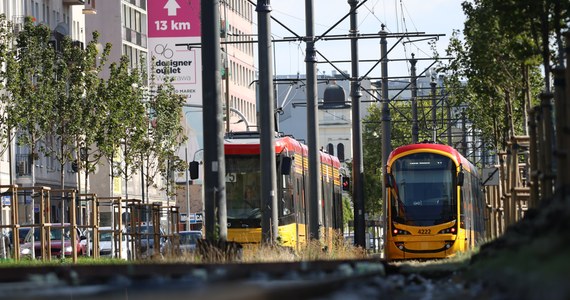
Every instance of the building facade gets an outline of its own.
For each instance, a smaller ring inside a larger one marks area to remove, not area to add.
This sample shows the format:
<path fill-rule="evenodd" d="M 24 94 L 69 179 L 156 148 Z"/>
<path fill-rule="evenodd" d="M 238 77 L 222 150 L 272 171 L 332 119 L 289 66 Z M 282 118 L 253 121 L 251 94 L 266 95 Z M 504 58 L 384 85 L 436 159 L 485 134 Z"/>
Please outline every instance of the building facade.
<path fill-rule="evenodd" d="M 257 73 L 254 61 L 254 49 L 257 44 L 253 42 L 258 39 L 253 30 L 253 20 L 256 16 L 254 12 L 254 6 L 246 0 L 224 0 L 219 2 L 221 3 L 220 12 L 222 28 L 221 40 L 224 44 L 222 46 L 222 61 L 225 69 L 223 78 L 224 92 L 227 102 L 225 104 L 234 109 L 234 112 L 230 112 L 230 131 L 243 130 L 247 130 L 246 124 L 252 127 L 248 129 L 254 130 L 257 123 L 256 94 L 256 85 Z M 243 116 L 236 114 L 235 111 L 240 112 Z M 247 122 L 241 119 L 244 117 L 247 119 Z"/>
<path fill-rule="evenodd" d="M 230 117 L 226 121 L 230 131 L 255 130 L 256 118 L 255 85 L 256 72 L 254 62 L 254 43 L 253 26 L 254 8 L 247 0 L 220 0 L 220 15 L 222 50 L 222 65 L 224 69 L 222 82 L 224 95 L 224 103 L 231 108 Z M 148 0 L 123 0 L 119 1 L 97 1 L 97 15 L 86 15 L 87 40 L 93 31 L 97 31 L 101 34 L 99 39 L 102 44 L 109 43 L 113 45 L 109 59 L 116 62 L 123 55 L 127 55 L 130 59 L 133 68 L 138 66 L 141 58 L 150 63 L 152 59 L 148 46 L 148 10 L 149 5 Z M 186 188 L 186 173 L 175 174 L 175 180 L 178 185 L 177 196 L 168 198 L 160 188 L 148 190 L 145 197 L 151 202 L 159 201 L 166 205 L 178 205 L 182 214 L 187 212 L 200 213 L 203 209 L 201 183 L 201 179 L 194 180 L 191 188 Z M 102 165 L 97 173 L 91 176 L 91 191 L 102 196 L 118 196 L 127 194 L 134 198 L 141 198 L 143 193 L 141 177 L 136 175 L 127 183 L 118 178 L 109 179 L 109 165 Z M 181 159 L 189 161 L 195 159 L 200 160 L 202 156 L 202 133 L 196 133 L 197 139 L 191 141 L 196 145 L 183 145 L 178 153 Z M 193 105 L 184 108 L 187 130 L 197 128 L 201 129 L 201 108 Z M 187 198 L 193 199 L 188 210 Z"/>
<path fill-rule="evenodd" d="M 334 73 L 332 74 L 318 74 L 317 79 L 318 115 L 317 119 L 319 128 L 318 147 L 338 157 L 342 162 L 352 160 L 352 106 L 350 96 L 350 82 L 341 74 Z M 277 76 L 277 105 L 282 109 L 283 114 L 279 116 L 279 131 L 293 136 L 298 139 L 307 141 L 307 125 L 306 94 L 304 80 L 304 75 Z M 362 119 L 366 116 L 370 105 L 374 103 L 371 93 L 362 93 L 360 108 Z M 360 85 L 364 89 L 371 90 L 372 86 L 369 80 L 363 80 Z"/>
<path fill-rule="evenodd" d="M 225 119 L 225 131 L 257 131 L 256 83 L 257 75 L 254 57 L 257 37 L 254 31 L 255 6 L 245 0 L 220 0 L 220 28 L 222 80 L 222 91 L 223 97 L 222 101 L 230 117 Z M 178 185 L 176 201 L 176 205 L 180 207 L 180 212 L 194 214 L 201 214 L 204 208 L 203 199 L 202 180 L 203 170 L 200 170 L 200 177 L 186 185 L 188 174 L 184 173 L 175 174 Z M 185 153 L 185 149 L 181 149 L 178 156 L 189 161 L 201 161 L 203 156 L 203 141 L 199 138 L 197 150 Z M 185 108 L 186 117 L 195 116 L 190 118 L 195 120 L 197 111 L 201 115 L 201 108 Z M 192 120 L 188 120 L 188 126 L 192 126 Z"/>

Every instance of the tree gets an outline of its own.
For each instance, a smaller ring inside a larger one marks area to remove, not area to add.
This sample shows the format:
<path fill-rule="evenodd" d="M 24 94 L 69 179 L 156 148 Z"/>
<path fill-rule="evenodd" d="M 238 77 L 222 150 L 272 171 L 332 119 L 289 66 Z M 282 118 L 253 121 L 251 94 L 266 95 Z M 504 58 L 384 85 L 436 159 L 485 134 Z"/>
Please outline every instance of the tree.
<path fill-rule="evenodd" d="M 11 49 L 13 36 L 11 31 L 12 25 L 6 18 L 5 14 L 0 14 L 0 65 L 4 65 L 7 61 L 8 55 L 11 55 Z M 11 131 L 13 129 L 8 126 L 8 116 L 5 112 L 4 107 L 8 99 L 6 93 L 0 93 L 0 155 L 1 157 L 10 146 L 11 138 L 12 138 Z M 6 74 L 3 69 L 0 69 L 0 89 L 4 89 L 4 81 Z"/>
<path fill-rule="evenodd" d="M 148 130 L 144 143 L 143 160 L 145 184 L 147 191 L 150 186 L 157 187 L 156 180 L 158 174 L 167 181 L 167 186 L 174 186 L 173 178 L 172 174 L 174 170 L 178 171 L 182 171 L 187 168 L 186 163 L 178 158 L 175 153 L 181 144 L 185 142 L 186 138 L 183 134 L 184 129 L 180 123 L 184 121 L 182 107 L 185 100 L 184 96 L 176 93 L 172 83 L 172 77 L 166 75 L 163 79 L 163 83 L 157 84 L 154 69 L 155 64 L 152 62 L 151 76 L 150 81 L 146 104 L 148 125 Z M 166 191 L 169 197 L 172 191 Z"/>
<path fill-rule="evenodd" d="M 458 31 L 453 35 L 446 54 L 456 58 L 441 69 L 449 74 L 446 86 L 452 91 L 452 100 L 455 105 L 464 105 L 469 119 L 473 121 L 475 127 L 481 130 L 485 140 L 490 141 L 496 149 L 504 148 L 506 141 L 511 135 L 520 134 L 525 130 L 525 109 L 530 106 L 529 101 L 536 103 L 537 96 L 540 92 L 541 81 L 540 72 L 540 55 L 549 57 L 551 52 L 545 46 L 545 42 L 556 35 L 556 28 L 560 29 L 560 15 L 567 14 L 569 4 L 563 1 L 514 1 L 480 0 L 463 2 L 463 9 L 467 17 L 464 32 L 464 42 L 460 41 Z M 553 31 L 541 33 L 544 24 Z"/>
<path fill-rule="evenodd" d="M 78 158 L 78 189 L 81 190 L 80 179 L 81 170 L 85 170 L 84 175 L 85 188 L 84 193 L 87 193 L 87 185 L 89 174 L 94 172 L 102 157 L 102 154 L 97 146 L 97 141 L 103 130 L 104 121 L 107 114 L 104 94 L 106 86 L 105 82 L 100 76 L 101 71 L 106 64 L 111 48 L 111 44 L 107 43 L 101 52 L 98 51 L 99 34 L 94 31 L 92 40 L 87 44 L 84 59 L 84 91 L 83 104 L 78 112 L 78 116 L 81 120 L 81 130 L 76 138 L 77 147 L 75 157 Z"/>
<path fill-rule="evenodd" d="M 65 189 L 65 166 L 70 162 L 76 162 L 80 155 L 80 145 L 93 140 L 92 136 L 99 130 L 94 121 L 100 119 L 87 96 L 92 96 L 100 81 L 96 79 L 101 69 L 101 65 L 97 65 L 97 57 L 101 63 L 105 61 L 108 54 L 108 49 L 99 54 L 96 47 L 98 33 L 85 50 L 80 43 L 71 40 L 70 36 L 61 36 L 42 25 L 35 26 L 29 17 L 25 22 L 24 29 L 18 34 L 15 47 L 16 55 L 6 55 L 6 71 L 3 75 L 7 83 L 6 89 L 8 93 L 4 100 L 7 110 L 5 123 L 18 129 L 20 133 L 18 144 L 29 146 L 33 155 L 31 161 L 39 158 L 41 153 L 48 157 L 55 157 L 60 165 L 60 188 Z M 33 181 L 35 185 L 35 170 L 31 167 Z M 7 53 L 9 47 L 5 47 L 1 53 Z"/>
<path fill-rule="evenodd" d="M 39 156 L 38 150 L 45 150 L 39 143 L 51 129 L 52 121 L 51 114 L 45 112 L 51 110 L 57 96 L 57 92 L 53 83 L 55 76 L 55 51 L 50 42 L 51 31 L 48 27 L 42 24 L 35 26 L 31 17 L 26 17 L 24 24 L 24 30 L 17 35 L 15 48 L 6 57 L 6 70 L 4 74 L 7 96 L 5 100 L 6 125 L 10 128 L 16 128 L 18 132 L 18 144 L 28 146 L 31 150 L 28 162 L 32 167 Z M 35 168 L 31 168 L 32 186 L 35 185 Z"/>
<path fill-rule="evenodd" d="M 87 175 L 93 168 L 87 168 L 89 152 L 85 152 L 87 143 L 92 143 L 100 125 L 97 121 L 101 119 L 96 110 L 97 105 L 90 97 L 101 100 L 96 94 L 100 81 L 95 78 L 99 74 L 108 54 L 108 48 L 101 53 L 97 49 L 98 33 L 94 33 L 93 39 L 86 48 L 80 43 L 71 40 L 68 35 L 57 41 L 56 75 L 52 84 L 56 89 L 57 96 L 50 110 L 45 113 L 50 114 L 53 121 L 50 134 L 46 143 L 46 155 L 54 156 L 60 164 L 60 178 L 61 188 L 65 190 L 65 166 L 69 163 L 76 167 L 74 171 L 78 174 L 85 166 L 87 182 Z M 101 55 L 99 66 L 97 64 L 97 58 Z M 81 178 L 77 176 L 78 186 Z M 81 150 L 82 146 L 84 148 L 82 156 Z M 49 142 L 53 137 L 55 141 Z"/>
<path fill-rule="evenodd" d="M 143 82 L 140 72 L 136 69 L 130 70 L 130 62 L 126 56 L 122 56 L 119 63 L 111 63 L 110 68 L 110 76 L 102 93 L 103 104 L 101 116 L 101 129 L 97 139 L 97 145 L 103 156 L 109 161 L 113 177 L 120 175 L 127 183 L 140 168 L 142 161 L 141 157 L 144 150 L 148 124 L 146 116 L 146 111 L 143 101 L 143 91 L 138 88 Z M 125 185 L 125 197 L 128 198 L 128 189 Z M 123 161 L 116 163 L 117 158 Z"/>

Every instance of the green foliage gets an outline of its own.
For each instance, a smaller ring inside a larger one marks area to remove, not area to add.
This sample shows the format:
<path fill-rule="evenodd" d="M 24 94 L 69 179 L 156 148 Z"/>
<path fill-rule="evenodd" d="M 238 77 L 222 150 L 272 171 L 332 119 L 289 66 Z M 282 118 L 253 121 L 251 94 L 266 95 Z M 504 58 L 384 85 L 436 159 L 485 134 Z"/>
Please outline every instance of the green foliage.
<path fill-rule="evenodd" d="M 80 134 L 76 136 L 77 152 L 75 157 L 80 158 L 78 162 L 79 169 L 85 171 L 85 184 L 88 180 L 89 174 L 94 172 L 102 156 L 102 154 L 96 144 L 100 134 L 103 132 L 104 119 L 99 114 L 104 111 L 105 104 L 104 99 L 105 83 L 100 74 L 106 65 L 111 48 L 111 44 L 107 43 L 101 52 L 98 48 L 99 38 L 99 34 L 94 32 L 91 41 L 86 45 L 85 49 L 84 62 L 85 68 L 83 76 L 84 91 L 83 104 L 77 113 L 77 117 L 81 118 L 81 129 Z M 87 183 L 84 187 L 87 188 Z"/>
<path fill-rule="evenodd" d="M 30 17 L 25 20 L 24 28 L 12 40 L 10 24 L 2 14 L 0 18 L 0 62 L 6 66 L 0 73 L 6 92 L 1 95 L 3 112 L 0 116 L 0 136 L 4 142 L 9 129 L 16 129 L 19 133 L 18 144 L 31 148 L 34 159 L 38 159 L 40 154 L 56 158 L 61 166 L 61 183 L 64 188 L 64 165 L 72 161 L 77 161 L 78 168 L 85 171 L 85 183 L 89 173 L 94 172 L 101 158 L 120 161 L 120 168 L 114 169 L 128 181 L 135 172 L 139 172 L 145 158 L 157 161 L 156 171 L 166 178 L 171 170 L 185 168 L 183 163 L 173 155 L 185 138 L 181 124 L 183 97 L 176 94 L 169 78 L 164 84 L 152 84 L 150 96 L 146 93 L 149 89 L 138 88 L 147 84 L 146 64 L 142 63 L 140 69 L 131 69 L 129 59 L 124 55 L 119 62 L 112 63 L 109 67 L 110 77 L 106 80 L 101 78 L 101 72 L 106 65 L 111 47 L 108 43 L 103 49 L 99 49 L 99 34 L 95 32 L 91 41 L 83 48 L 68 36 L 60 37 L 44 25 L 36 25 Z M 147 115 L 150 111 L 153 115 L 152 119 Z"/>
<path fill-rule="evenodd" d="M 172 83 L 172 77 L 165 76 L 162 83 L 157 83 L 154 70 L 155 63 L 153 58 L 149 90 L 145 98 L 148 100 L 146 104 L 149 125 L 147 137 L 145 141 L 146 149 L 143 153 L 145 161 L 145 184 L 147 187 L 152 186 L 157 186 L 155 177 L 159 174 L 168 181 L 170 187 L 174 185 L 173 171 L 182 171 L 187 169 L 186 162 L 176 157 L 176 152 L 179 148 L 186 140 L 182 123 L 185 122 L 182 109 L 185 100 L 184 96 L 177 94 Z"/>
<path fill-rule="evenodd" d="M 121 164 L 119 168 L 114 168 L 125 180 L 129 180 L 140 168 L 142 154 L 146 148 L 145 140 L 147 132 L 146 110 L 143 101 L 143 90 L 137 87 L 142 86 L 143 78 L 138 70 L 131 70 L 129 61 L 126 56 L 122 56 L 119 63 L 111 63 L 110 68 L 110 76 L 102 95 L 105 106 L 100 117 L 103 118 L 101 134 L 97 137 L 97 144 L 101 152 L 108 160 L 113 161 L 119 152 L 121 156 Z"/>
<path fill-rule="evenodd" d="M 58 93 L 51 111 L 46 111 L 54 121 L 51 126 L 50 137 L 55 137 L 58 143 L 45 143 L 47 155 L 54 156 L 60 163 L 62 190 L 64 187 L 64 165 L 72 161 L 78 160 L 78 168 L 88 170 L 87 174 L 93 171 L 93 167 L 89 167 L 89 158 L 80 159 L 80 146 L 86 148 L 85 145 L 94 141 L 93 137 L 99 129 L 99 118 L 91 105 L 95 104 L 87 96 L 100 99 L 94 92 L 98 89 L 96 85 L 101 82 L 95 79 L 100 73 L 102 66 L 97 66 L 97 58 L 104 62 L 109 52 L 99 53 L 96 47 L 98 34 L 94 33 L 94 38 L 85 49 L 65 35 L 59 42 L 56 63 L 56 76 L 53 83 Z"/>
<path fill-rule="evenodd" d="M 0 14 L 0 65 L 4 65 L 6 62 L 10 54 L 9 52 L 12 42 L 13 37 L 10 29 L 12 25 L 6 18 L 5 14 Z M 9 133 L 10 128 L 8 125 L 7 115 L 2 108 L 4 107 L 8 99 L 6 93 L 1 93 L 0 96 L 0 149 L 4 149 L 0 152 L 0 156 L 3 155 L 3 151 L 4 151 L 8 148 L 5 147 Z M 4 80 L 6 76 L 6 72 L 0 68 L 0 89 L 4 89 Z"/>
<path fill-rule="evenodd" d="M 452 104 L 456 106 L 464 106 L 468 117 L 482 133 L 484 139 L 489 142 L 496 148 L 503 148 L 506 141 L 511 135 L 524 134 L 525 128 L 524 116 L 526 108 L 537 103 L 537 96 L 543 85 L 540 73 L 540 62 L 557 61 L 555 51 L 549 51 L 548 40 L 552 40 L 559 35 L 564 23 L 569 21 L 568 13 L 570 5 L 567 1 L 544 0 L 540 1 L 524 0 L 520 1 L 486 0 L 464 1 L 462 5 L 467 18 L 463 33 L 465 42 L 461 41 L 459 32 L 454 32 L 447 50 L 447 54 L 456 58 L 440 69 L 448 74 L 446 88 L 450 91 Z"/>
<path fill-rule="evenodd" d="M 5 86 L 9 99 L 5 104 L 5 109 L 7 117 L 6 124 L 11 128 L 18 128 L 21 133 L 18 140 L 19 145 L 28 145 L 35 155 L 39 146 L 38 141 L 44 137 L 51 128 L 52 120 L 50 115 L 44 112 L 52 108 L 57 97 L 57 91 L 54 85 L 55 71 L 55 49 L 49 44 L 51 32 L 46 25 L 34 25 L 32 19 L 27 17 L 24 24 L 24 31 L 20 32 L 16 38 L 16 45 L 14 49 L 9 50 L 6 59 Z"/>
<path fill-rule="evenodd" d="M 349 220 L 354 220 L 354 216 L 353 211 L 354 213 L 353 204 L 350 198 L 350 197 L 343 195 L 342 199 L 343 211 L 343 227 L 347 227 L 348 225 Z"/>

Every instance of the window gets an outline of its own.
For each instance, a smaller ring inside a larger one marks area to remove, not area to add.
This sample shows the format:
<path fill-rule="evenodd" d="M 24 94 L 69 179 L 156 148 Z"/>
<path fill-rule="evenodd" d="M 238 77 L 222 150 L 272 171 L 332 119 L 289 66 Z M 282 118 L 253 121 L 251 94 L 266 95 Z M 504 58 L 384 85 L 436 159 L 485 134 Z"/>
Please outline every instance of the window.
<path fill-rule="evenodd" d="M 341 162 L 344 162 L 345 160 L 344 145 L 341 143 L 340 142 L 337 146 L 337 156 Z"/>
<path fill-rule="evenodd" d="M 130 10 L 131 9 L 123 5 L 124 9 L 124 26 L 128 28 L 130 27 L 131 19 Z"/>
<path fill-rule="evenodd" d="M 135 11 L 135 25 L 134 29 L 138 32 L 142 32 L 141 19 L 141 13 L 137 11 L 136 13 Z"/>
<path fill-rule="evenodd" d="M 334 145 L 331 143 L 330 142 L 327 146 L 327 151 L 330 155 L 334 155 Z"/>

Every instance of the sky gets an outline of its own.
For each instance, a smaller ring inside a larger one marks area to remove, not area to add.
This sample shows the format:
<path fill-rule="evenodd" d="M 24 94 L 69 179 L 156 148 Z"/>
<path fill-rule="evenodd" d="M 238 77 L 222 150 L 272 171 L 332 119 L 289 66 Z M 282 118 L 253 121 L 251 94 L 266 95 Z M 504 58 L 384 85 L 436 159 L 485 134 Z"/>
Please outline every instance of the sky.
<path fill-rule="evenodd" d="M 358 11 L 359 34 L 373 34 L 381 31 L 381 24 L 385 24 L 387 33 L 414 33 L 421 32 L 426 34 L 441 35 L 436 42 L 438 52 L 443 58 L 453 30 L 462 30 L 465 17 L 461 8 L 462 0 L 368 0 Z M 306 74 L 306 68 L 304 61 L 306 45 L 300 42 L 275 42 L 275 67 L 277 75 Z M 301 37 L 305 35 L 305 0 L 272 0 L 271 5 L 272 9 L 271 16 L 283 23 Z M 350 7 L 347 0 L 313 0 L 315 32 L 318 37 L 349 13 Z M 316 43 L 316 48 L 328 61 L 351 60 L 350 40 L 332 41 L 321 40 Z M 420 59 L 433 57 L 428 41 L 414 41 L 406 44 L 398 43 L 389 55 L 389 59 L 410 59 L 413 52 Z M 378 60 L 380 56 L 379 39 L 361 39 L 358 44 L 359 52 L 359 60 Z M 389 76 L 409 76 L 409 64 L 402 62 L 389 62 L 388 70 Z M 360 77 L 369 72 L 369 77 L 380 77 L 380 66 L 373 68 L 373 63 L 360 63 L 359 68 Z M 276 22 L 272 22 L 271 29 L 274 39 L 294 36 Z M 329 33 L 335 35 L 349 34 L 350 20 L 348 16 Z M 318 74 L 331 74 L 335 67 L 325 63 L 317 64 Z M 420 60 L 417 65 L 418 75 L 433 62 Z M 351 72 L 350 63 L 335 63 L 338 69 Z M 398 39 L 388 39 L 388 50 L 396 43 Z M 318 56 L 319 63 L 325 61 L 322 57 Z"/>

